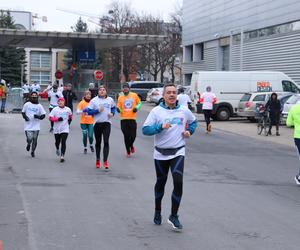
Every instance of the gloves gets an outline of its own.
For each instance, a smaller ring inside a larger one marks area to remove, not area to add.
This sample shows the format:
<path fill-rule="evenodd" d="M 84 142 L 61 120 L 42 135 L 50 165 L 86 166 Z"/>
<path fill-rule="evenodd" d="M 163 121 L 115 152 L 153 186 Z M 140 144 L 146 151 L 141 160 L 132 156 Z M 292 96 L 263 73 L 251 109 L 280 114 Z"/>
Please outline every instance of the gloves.
<path fill-rule="evenodd" d="M 28 122 L 30 120 L 29 117 L 24 113 L 26 112 L 22 112 L 22 116 L 25 121 Z"/>
<path fill-rule="evenodd" d="M 35 114 L 34 117 L 36 119 L 40 119 L 40 116 Z"/>
<path fill-rule="evenodd" d="M 121 113 L 121 109 L 119 108 L 117 108 L 117 112 L 120 113 Z"/>
<path fill-rule="evenodd" d="M 59 95 L 54 95 L 58 98 L 59 98 Z"/>
<path fill-rule="evenodd" d="M 64 118 L 60 117 L 59 116 L 58 121 L 63 121 L 63 119 Z"/>
<path fill-rule="evenodd" d="M 139 110 L 136 108 L 134 108 L 133 111 L 135 113 Z"/>

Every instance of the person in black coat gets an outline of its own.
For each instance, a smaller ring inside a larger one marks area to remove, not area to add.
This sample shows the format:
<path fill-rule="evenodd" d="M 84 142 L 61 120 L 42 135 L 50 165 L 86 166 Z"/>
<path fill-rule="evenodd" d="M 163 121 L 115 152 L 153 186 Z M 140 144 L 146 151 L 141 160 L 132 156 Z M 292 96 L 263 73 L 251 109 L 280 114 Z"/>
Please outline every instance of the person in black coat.
<path fill-rule="evenodd" d="M 270 118 L 271 122 L 269 128 L 268 135 L 272 135 L 271 131 L 273 125 L 276 126 L 276 135 L 279 136 L 280 136 L 279 131 L 279 127 L 281 111 L 281 104 L 276 93 L 272 93 L 271 97 L 267 103 L 266 106 L 266 110 L 269 110 L 270 114 Z"/>
<path fill-rule="evenodd" d="M 88 89 L 91 93 L 91 98 L 93 98 L 97 96 L 98 95 L 98 91 L 96 87 L 95 89 L 95 84 L 94 83 L 90 83 L 89 85 L 89 89 Z"/>
<path fill-rule="evenodd" d="M 69 107 L 73 113 L 73 101 L 78 99 L 77 98 L 76 94 L 72 91 L 72 84 L 67 84 L 66 88 L 63 92 L 63 94 L 65 101 L 65 106 Z"/>

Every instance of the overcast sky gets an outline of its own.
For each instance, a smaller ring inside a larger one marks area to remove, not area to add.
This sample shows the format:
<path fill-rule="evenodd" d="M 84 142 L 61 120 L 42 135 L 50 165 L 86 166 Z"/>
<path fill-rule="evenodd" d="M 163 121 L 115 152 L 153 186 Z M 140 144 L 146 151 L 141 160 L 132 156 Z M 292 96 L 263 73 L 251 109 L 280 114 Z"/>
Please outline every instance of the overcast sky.
<path fill-rule="evenodd" d="M 88 0 L 84 1 L 80 0 L 48 0 L 46 1 L 42 0 L 38 1 L 34 0 L 26 0 L 22 1 L 18 0 L 9 0 L 5 1 L 0 1 L 0 9 L 4 9 L 28 11 L 36 13 L 40 16 L 47 16 L 48 22 L 44 23 L 40 20 L 36 21 L 35 30 L 64 31 L 71 31 L 70 27 L 75 24 L 79 16 L 74 14 L 58 11 L 57 8 L 67 9 L 68 10 L 78 12 L 82 12 L 93 15 L 102 15 L 107 13 L 111 0 Z M 159 16 L 165 19 L 167 19 L 169 15 L 175 8 L 175 7 L 182 3 L 182 0 L 130 0 L 125 2 L 131 3 L 132 8 L 140 12 L 144 12 Z M 89 30 L 93 30 L 97 26 L 88 21 Z M 88 18 L 83 16 L 83 20 L 87 21 Z M 123 0 L 118 1 L 123 2 Z"/>

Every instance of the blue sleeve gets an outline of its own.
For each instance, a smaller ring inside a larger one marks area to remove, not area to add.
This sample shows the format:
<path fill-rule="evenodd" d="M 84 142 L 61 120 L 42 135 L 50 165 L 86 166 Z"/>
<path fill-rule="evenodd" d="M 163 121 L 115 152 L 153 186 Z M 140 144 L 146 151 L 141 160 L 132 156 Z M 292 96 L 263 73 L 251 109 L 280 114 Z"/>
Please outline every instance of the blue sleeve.
<path fill-rule="evenodd" d="M 163 129 L 161 124 L 153 124 L 155 125 L 143 126 L 142 131 L 144 135 L 151 136 L 157 134 L 159 134 Z"/>
<path fill-rule="evenodd" d="M 86 113 L 87 111 L 88 115 L 97 115 L 99 112 L 99 110 L 95 109 L 93 109 L 87 108 Z M 85 113 L 85 110 L 84 111 Z"/>
<path fill-rule="evenodd" d="M 116 112 L 116 107 L 115 106 L 111 108 L 111 112 L 114 116 Z"/>
<path fill-rule="evenodd" d="M 196 118 L 193 122 L 188 124 L 187 132 L 188 130 L 191 134 L 192 135 L 195 131 L 197 127 L 197 121 Z"/>

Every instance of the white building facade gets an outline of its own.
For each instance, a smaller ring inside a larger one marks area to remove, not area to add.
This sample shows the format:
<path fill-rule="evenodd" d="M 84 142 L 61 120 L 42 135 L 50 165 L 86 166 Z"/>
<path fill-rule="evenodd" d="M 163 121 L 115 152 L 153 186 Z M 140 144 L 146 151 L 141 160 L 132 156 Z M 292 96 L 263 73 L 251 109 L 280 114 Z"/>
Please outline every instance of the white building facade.
<path fill-rule="evenodd" d="M 184 77 L 184 84 L 189 85 L 193 71 L 209 70 L 213 71 L 218 70 L 246 71 L 267 70 L 280 71 L 285 73 L 298 83 L 300 84 L 300 1 L 290 0 L 283 1 L 279 0 L 262 0 L 258 1 L 240 0 L 217 0 L 213 1 L 207 0 L 183 0 L 183 64 L 182 69 Z"/>

